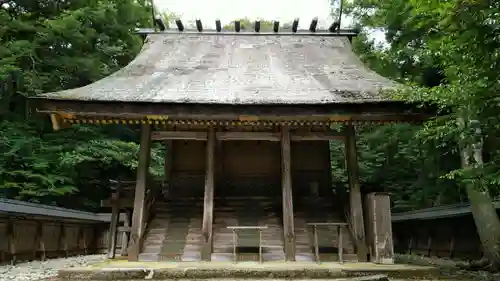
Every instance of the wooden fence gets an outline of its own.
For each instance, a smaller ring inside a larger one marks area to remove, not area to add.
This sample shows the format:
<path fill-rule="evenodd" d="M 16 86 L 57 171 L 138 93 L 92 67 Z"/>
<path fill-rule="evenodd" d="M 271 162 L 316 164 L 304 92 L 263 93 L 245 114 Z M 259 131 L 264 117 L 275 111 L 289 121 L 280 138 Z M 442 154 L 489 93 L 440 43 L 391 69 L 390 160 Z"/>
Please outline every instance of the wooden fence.
<path fill-rule="evenodd" d="M 0 263 L 12 263 L 29 260 L 71 256 L 85 254 L 102 253 L 106 251 L 108 244 L 110 214 L 101 214 L 84 212 L 44 205 L 30 203 L 14 200 L 0 199 Z M 121 245 L 121 236 L 118 236 L 117 246 Z"/>
<path fill-rule="evenodd" d="M 478 259 L 482 257 L 482 247 L 478 236 L 476 227 L 468 204 L 460 204 L 419 210 L 410 212 L 400 213 L 393 214 L 392 219 L 394 246 L 396 252 L 404 254 L 413 254 L 431 257 L 470 259 Z M 500 212 L 500 202 L 494 202 L 498 212 Z"/>

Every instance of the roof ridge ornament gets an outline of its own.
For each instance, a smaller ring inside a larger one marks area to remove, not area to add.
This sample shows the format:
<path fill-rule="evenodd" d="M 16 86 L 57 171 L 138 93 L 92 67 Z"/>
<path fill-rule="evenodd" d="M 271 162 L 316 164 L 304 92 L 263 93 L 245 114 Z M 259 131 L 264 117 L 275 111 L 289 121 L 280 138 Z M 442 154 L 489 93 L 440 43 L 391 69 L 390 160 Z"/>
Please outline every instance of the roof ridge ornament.
<path fill-rule="evenodd" d="M 256 20 L 254 26 L 255 33 L 256 32 L 260 32 L 260 20 Z"/>
<path fill-rule="evenodd" d="M 170 29 L 161 16 L 157 15 L 154 20 L 155 28 L 138 28 L 134 31 L 140 35 L 157 34 L 180 34 L 178 33 L 205 35 L 261 35 L 265 36 L 276 35 L 284 36 L 289 35 L 296 35 L 309 36 L 313 35 L 318 36 L 332 36 L 347 37 L 351 39 L 359 34 L 359 29 L 340 29 L 340 20 L 336 20 L 330 25 L 328 29 L 318 29 L 318 20 L 317 16 L 312 19 L 308 30 L 305 29 L 301 30 L 298 29 L 299 22 L 299 18 L 295 18 L 292 23 L 291 31 L 280 31 L 280 21 L 274 19 L 271 31 L 261 31 L 262 23 L 260 19 L 254 20 L 254 27 L 252 31 L 247 31 L 244 29 L 240 20 L 234 20 L 234 30 L 224 30 L 220 19 L 215 20 L 216 29 L 204 29 L 201 19 L 195 19 L 195 28 L 186 29 L 181 19 L 175 19 L 176 29 Z"/>

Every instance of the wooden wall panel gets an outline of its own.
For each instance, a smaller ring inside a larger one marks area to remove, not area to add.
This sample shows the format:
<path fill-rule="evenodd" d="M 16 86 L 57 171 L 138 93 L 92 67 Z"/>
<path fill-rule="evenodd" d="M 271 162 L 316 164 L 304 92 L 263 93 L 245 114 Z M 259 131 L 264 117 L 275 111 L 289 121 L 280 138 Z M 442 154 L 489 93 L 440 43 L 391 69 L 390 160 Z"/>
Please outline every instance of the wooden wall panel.
<path fill-rule="evenodd" d="M 78 249 L 79 239 L 79 235 L 80 227 L 77 225 L 67 225 L 65 231 L 65 242 L 67 246 L 67 250 L 71 251 L 74 250 Z"/>
<path fill-rule="evenodd" d="M 13 234 L 15 249 L 16 253 L 23 253 L 32 251 L 37 248 L 35 236 L 36 232 L 37 226 L 35 221 L 17 221 L 13 226 Z"/>
<path fill-rule="evenodd" d="M 279 142 L 263 141 L 223 141 L 219 157 L 216 161 L 221 161 L 219 168 L 222 171 L 216 179 L 216 196 L 252 196 L 279 195 L 281 191 L 281 166 L 280 162 L 281 156 Z"/>
<path fill-rule="evenodd" d="M 292 142 L 292 166 L 293 170 L 298 171 L 324 171 L 326 167 L 325 168 L 325 164 L 329 163 L 329 146 L 328 141 L 303 141 L 299 142 Z"/>
<path fill-rule="evenodd" d="M 216 176 L 216 196 L 279 195 L 281 182 L 281 154 L 279 142 L 265 141 L 235 140 L 233 141 L 222 141 L 220 149 L 216 156 L 215 162 L 221 172 Z M 292 166 L 292 187 L 297 196 L 309 195 L 311 186 L 316 183 L 321 191 L 320 195 L 330 195 L 331 189 L 329 151 L 329 141 L 302 141 L 300 142 L 292 142 L 291 150 Z M 191 140 L 187 141 L 173 140 L 174 148 L 172 158 L 171 192 L 172 196 L 203 196 L 203 191 L 205 172 L 205 141 L 199 141 Z"/>
<path fill-rule="evenodd" d="M 0 263 L 7 259 L 8 254 L 9 246 L 8 248 L 7 228 L 7 223 L 6 219 L 2 218 L 0 218 Z"/>
<path fill-rule="evenodd" d="M 176 140 L 172 142 L 175 149 L 171 152 L 173 153 L 172 157 L 174 171 L 190 172 L 205 172 L 205 141 L 198 141 L 194 140 L 184 141 Z"/>
<path fill-rule="evenodd" d="M 280 147 L 278 142 L 262 141 L 227 141 L 222 143 L 222 158 L 224 169 L 224 174 L 233 177 L 249 175 L 279 175 L 281 170 L 280 159 Z"/>
<path fill-rule="evenodd" d="M 204 189 L 205 169 L 205 141 L 199 141 L 193 140 L 187 141 L 173 140 L 172 162 L 173 162 L 171 174 L 171 187 L 170 191 L 172 196 L 203 196 Z"/>
<path fill-rule="evenodd" d="M 51 222 L 47 222 L 43 224 L 43 238 L 44 244 L 46 251 L 50 252 L 53 251 L 58 251 L 59 249 L 59 238 L 61 234 L 61 228 L 59 223 Z"/>
<path fill-rule="evenodd" d="M 314 196 L 314 185 L 317 185 L 319 196 L 327 196 L 331 195 L 331 176 L 329 154 L 330 156 L 329 141 L 302 141 L 300 142 L 293 142 L 291 147 L 292 151 L 292 174 L 293 182 L 294 198 L 305 196 Z"/>

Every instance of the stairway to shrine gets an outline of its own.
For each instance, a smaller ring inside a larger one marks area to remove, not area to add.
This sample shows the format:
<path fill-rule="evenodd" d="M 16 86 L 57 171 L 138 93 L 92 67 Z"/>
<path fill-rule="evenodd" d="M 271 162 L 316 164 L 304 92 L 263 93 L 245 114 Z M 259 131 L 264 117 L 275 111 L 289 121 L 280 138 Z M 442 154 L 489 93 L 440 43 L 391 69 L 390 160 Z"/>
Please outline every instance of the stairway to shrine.
<path fill-rule="evenodd" d="M 262 232 L 263 261 L 279 261 L 284 260 L 284 249 L 281 198 L 265 197 L 227 197 L 214 199 L 213 248 L 212 261 L 233 261 L 233 230 L 227 227 L 241 226 L 266 227 Z M 148 225 L 141 253 L 139 257 L 139 261 L 201 261 L 201 252 L 203 241 L 201 232 L 203 212 L 203 197 L 194 198 L 179 198 L 156 203 L 155 208 L 155 216 Z M 330 200 L 326 198 L 300 198 L 294 204 L 294 208 L 296 244 L 296 261 L 315 261 L 313 227 L 306 224 L 311 223 L 332 223 L 345 222 L 344 215 L 334 209 Z M 248 260 L 258 261 L 259 233 L 257 229 L 237 230 L 237 257 L 239 261 Z M 318 230 L 320 261 L 338 261 L 338 232 L 336 226 L 319 226 Z M 354 243 L 349 230 L 343 229 L 343 260 L 348 261 L 356 261 Z"/>
<path fill-rule="evenodd" d="M 327 198 L 300 198 L 294 204 L 295 227 L 296 243 L 296 261 L 315 261 L 314 246 L 314 240 L 313 227 L 306 224 L 311 223 L 341 223 L 346 222 L 344 214 L 334 208 L 332 202 Z M 338 261 L 338 231 L 336 226 L 317 226 L 320 258 L 321 261 Z M 354 242 L 348 229 L 344 228 L 342 234 L 343 261 L 357 261 L 357 256 L 355 253 Z"/>
<path fill-rule="evenodd" d="M 139 256 L 139 261 L 197 261 L 201 260 L 202 236 L 201 232 L 203 211 L 203 198 L 180 198 L 173 200 L 168 200 L 156 203 L 155 208 L 155 216 L 148 226 L 141 254 Z"/>
<path fill-rule="evenodd" d="M 242 226 L 261 227 L 265 226 L 268 228 L 262 229 L 262 254 L 263 261 L 277 261 L 284 260 L 284 249 L 281 207 L 281 202 L 279 198 L 265 197 L 228 197 L 224 198 L 216 198 L 214 206 L 213 245 L 212 261 L 232 261 L 234 256 L 233 251 L 233 230 L 226 227 Z M 259 233 L 257 229 L 246 229 L 237 231 L 237 257 L 239 261 L 246 260 L 258 261 L 259 255 Z"/>

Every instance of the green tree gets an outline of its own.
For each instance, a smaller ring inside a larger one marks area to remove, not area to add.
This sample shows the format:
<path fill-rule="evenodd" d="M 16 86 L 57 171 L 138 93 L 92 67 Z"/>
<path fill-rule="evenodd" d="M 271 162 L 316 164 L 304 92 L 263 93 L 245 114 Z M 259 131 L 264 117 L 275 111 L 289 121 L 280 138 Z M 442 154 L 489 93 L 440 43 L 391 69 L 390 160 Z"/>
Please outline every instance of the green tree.
<path fill-rule="evenodd" d="M 397 80 L 414 84 L 409 90 L 398 95 L 408 100 L 435 104 L 441 111 L 441 117 L 428 122 L 418 134 L 422 143 L 443 143 L 446 150 L 454 149 L 453 155 L 459 154 L 461 159 L 461 167 L 452 170 L 441 177 L 454 181 L 465 190 L 472 207 L 473 214 L 485 254 L 479 265 L 498 270 L 500 263 L 500 222 L 491 202 L 499 193 L 498 185 L 499 151 L 497 135 L 499 131 L 498 122 L 499 110 L 498 105 L 500 65 L 500 31 L 498 23 L 498 15 L 500 11 L 500 3 L 485 0 L 469 1 L 465 0 L 437 1 L 412 0 L 408 1 L 383 1 L 355 0 L 348 6 L 348 11 L 364 28 L 376 28 L 384 30 L 389 47 L 385 49 L 373 48 L 373 44 L 358 42 L 359 48 L 371 51 L 367 58 L 368 63 L 381 73 L 393 77 Z M 383 69 L 374 65 L 378 63 L 389 66 Z"/>
<path fill-rule="evenodd" d="M 25 97 L 58 90 L 83 86 L 111 74 L 125 65 L 134 58 L 142 46 L 141 38 L 133 33 L 136 27 L 151 25 L 151 8 L 147 0 L 89 0 L 63 1 L 45 0 L 39 1 L 2 1 L 0 12 L 0 104 L 0 192 L 2 196 L 46 203 L 56 203 L 62 205 L 96 206 L 100 199 L 109 193 L 109 179 L 133 179 L 137 160 L 138 146 L 137 142 L 138 134 L 135 128 L 123 126 L 77 126 L 53 133 L 48 118 L 30 111 L 31 106 L 27 105 Z M 159 176 L 162 172 L 162 147 L 156 147 L 153 152 L 152 174 Z"/>

